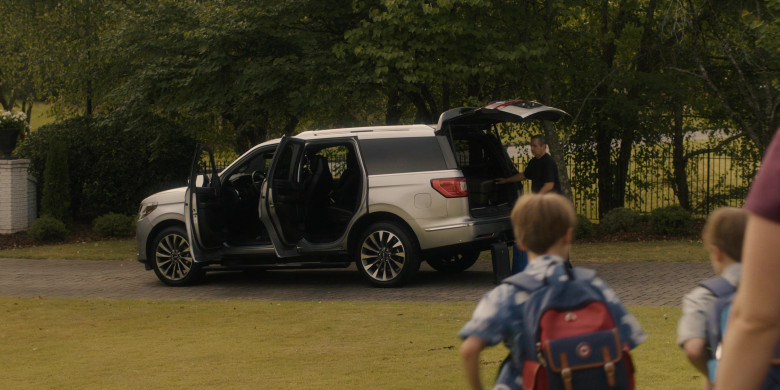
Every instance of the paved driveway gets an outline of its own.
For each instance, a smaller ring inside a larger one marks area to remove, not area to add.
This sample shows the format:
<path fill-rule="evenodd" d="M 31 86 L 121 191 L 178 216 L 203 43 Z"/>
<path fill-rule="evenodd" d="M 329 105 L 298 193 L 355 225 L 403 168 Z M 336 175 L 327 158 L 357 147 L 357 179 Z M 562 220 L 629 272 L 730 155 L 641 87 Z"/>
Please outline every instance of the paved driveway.
<path fill-rule="evenodd" d="M 0 259 L 0 296 L 107 298 L 224 300 L 229 299 L 307 300 L 414 301 L 452 302 L 457 301 L 475 302 L 493 286 L 490 261 L 480 261 L 472 268 L 458 275 L 446 275 L 438 273 L 424 264 L 415 280 L 406 287 L 390 289 L 374 288 L 363 282 L 354 267 L 332 270 L 298 270 L 270 271 L 262 273 L 222 272 L 209 273 L 204 283 L 196 286 L 175 288 L 165 286 L 157 280 L 152 271 L 145 271 L 143 265 L 134 261 L 38 260 Z M 644 305 L 677 306 L 684 294 L 697 285 L 699 281 L 713 275 L 709 263 L 675 263 L 641 262 L 614 263 L 598 262 L 579 262 L 574 265 L 593 268 L 617 293 L 627 305 Z"/>

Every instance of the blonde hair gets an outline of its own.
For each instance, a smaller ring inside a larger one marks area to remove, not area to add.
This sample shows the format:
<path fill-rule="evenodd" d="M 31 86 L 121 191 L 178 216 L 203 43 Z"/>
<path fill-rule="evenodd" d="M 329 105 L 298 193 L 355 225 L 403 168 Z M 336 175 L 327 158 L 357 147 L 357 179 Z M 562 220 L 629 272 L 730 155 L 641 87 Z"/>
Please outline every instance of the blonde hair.
<path fill-rule="evenodd" d="M 733 260 L 741 263 L 741 256 L 743 243 L 744 233 L 748 217 L 748 212 L 744 209 L 733 207 L 722 207 L 712 212 L 707 219 L 703 229 L 702 235 L 704 243 L 716 246 Z"/>
<path fill-rule="evenodd" d="M 517 244 L 522 247 L 535 253 L 541 254 L 546 252 L 571 229 L 576 226 L 576 215 L 572 204 L 567 198 L 556 193 L 547 193 L 545 194 L 530 194 L 521 196 L 515 204 L 511 214 L 511 219 Z"/>

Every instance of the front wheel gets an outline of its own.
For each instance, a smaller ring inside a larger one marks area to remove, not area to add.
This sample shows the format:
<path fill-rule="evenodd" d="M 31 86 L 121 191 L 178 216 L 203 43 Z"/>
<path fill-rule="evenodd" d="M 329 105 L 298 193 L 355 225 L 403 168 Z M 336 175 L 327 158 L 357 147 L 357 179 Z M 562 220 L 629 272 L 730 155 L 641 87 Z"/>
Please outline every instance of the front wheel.
<path fill-rule="evenodd" d="M 173 226 L 162 230 L 156 237 L 154 241 L 152 264 L 156 276 L 165 284 L 171 286 L 181 286 L 193 284 L 202 280 L 204 273 L 200 265 L 194 262 L 190 249 L 190 245 L 184 228 L 179 226 Z"/>
<path fill-rule="evenodd" d="M 445 273 L 452 274 L 461 272 L 471 267 L 478 259 L 480 255 L 480 251 L 475 249 L 465 249 L 460 252 L 444 254 L 439 256 L 428 258 L 426 261 L 432 268 L 440 272 Z"/>
<path fill-rule="evenodd" d="M 419 268 L 420 251 L 413 236 L 405 229 L 392 222 L 378 222 L 369 226 L 360 237 L 355 260 L 358 270 L 367 281 L 375 286 L 382 287 L 394 287 L 403 285 L 411 279 Z"/>

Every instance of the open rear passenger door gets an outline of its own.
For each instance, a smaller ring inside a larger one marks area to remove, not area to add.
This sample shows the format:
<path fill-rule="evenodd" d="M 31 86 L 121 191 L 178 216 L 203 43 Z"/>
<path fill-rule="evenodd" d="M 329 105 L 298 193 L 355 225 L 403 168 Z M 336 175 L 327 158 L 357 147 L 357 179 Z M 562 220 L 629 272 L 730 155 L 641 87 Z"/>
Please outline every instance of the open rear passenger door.
<path fill-rule="evenodd" d="M 303 211 L 304 201 L 301 166 L 300 162 L 303 156 L 304 141 L 284 136 L 280 141 L 269 169 L 267 177 L 261 189 L 260 208 L 260 217 L 268 232 L 277 254 L 280 258 L 298 255 L 296 245 L 303 236 Z"/>

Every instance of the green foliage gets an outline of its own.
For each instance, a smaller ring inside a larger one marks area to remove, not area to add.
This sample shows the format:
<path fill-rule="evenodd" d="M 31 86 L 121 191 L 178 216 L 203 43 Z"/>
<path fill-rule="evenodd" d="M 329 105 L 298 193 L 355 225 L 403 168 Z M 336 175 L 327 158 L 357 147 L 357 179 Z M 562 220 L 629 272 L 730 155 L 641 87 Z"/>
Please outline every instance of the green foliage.
<path fill-rule="evenodd" d="M 49 144 L 43 176 L 43 194 L 41 202 L 41 214 L 50 216 L 60 221 L 69 222 L 72 215 L 70 207 L 71 203 L 71 189 L 68 159 L 68 152 L 65 144 L 62 139 L 57 139 Z"/>
<path fill-rule="evenodd" d="M 653 233 L 661 235 L 677 235 L 687 233 L 691 226 L 692 222 L 692 217 L 691 213 L 683 208 L 679 205 L 675 205 L 653 210 L 650 215 L 650 225 Z"/>
<path fill-rule="evenodd" d="M 44 215 L 33 222 L 27 231 L 27 235 L 37 242 L 48 242 L 61 241 L 65 239 L 69 232 L 65 224 L 61 221 L 48 215 Z"/>
<path fill-rule="evenodd" d="M 631 209 L 622 207 L 609 210 L 601 220 L 600 224 L 607 233 L 630 232 L 635 231 L 642 218 L 639 213 Z"/>
<path fill-rule="evenodd" d="M 123 237 L 130 236 L 134 233 L 135 225 L 135 220 L 134 216 L 125 215 L 116 213 L 109 213 L 96 218 L 93 222 L 92 226 L 94 231 L 104 236 L 113 237 Z"/>
<path fill-rule="evenodd" d="M 49 144 L 61 140 L 70 152 L 70 158 L 68 163 L 71 182 L 71 205 L 73 211 L 80 221 L 90 221 L 100 215 L 111 212 L 129 215 L 136 212 L 139 202 L 145 197 L 155 192 L 186 184 L 195 142 L 185 131 L 173 123 L 152 115 L 126 119 L 112 114 L 93 118 L 80 117 L 42 127 L 33 133 L 17 149 L 18 155 L 31 160 L 30 171 L 45 187 L 46 181 L 43 171 Z M 126 131 L 126 124 L 131 121 L 137 122 L 138 128 L 134 131 Z"/>
<path fill-rule="evenodd" d="M 560 158 L 558 143 L 569 153 L 584 149 L 589 155 L 578 159 L 590 165 L 571 179 L 577 193 L 594 204 L 592 210 L 607 210 L 639 200 L 630 192 L 648 183 L 626 181 L 633 149 L 668 139 L 685 140 L 696 130 L 721 141 L 740 137 L 761 155 L 779 124 L 777 112 L 780 51 L 776 50 L 778 1 L 702 2 L 609 1 L 585 3 L 568 0 L 536 2 L 481 0 L 421 1 L 417 0 L 205 1 L 147 0 L 128 2 L 0 0 L 0 105 L 10 110 L 21 102 L 23 112 L 34 99 L 48 99 L 60 119 L 77 112 L 98 112 L 124 118 L 123 129 L 146 138 L 145 118 L 150 112 L 218 148 L 241 152 L 266 139 L 308 128 L 405 123 L 433 123 L 441 112 L 457 106 L 479 106 L 491 100 L 518 98 L 532 99 L 564 109 L 573 115 L 546 132 L 556 132 L 554 158 Z M 504 138 L 521 144 L 533 130 L 515 126 L 498 129 Z M 678 169 L 697 151 L 674 145 Z M 674 192 L 682 204 L 700 211 L 683 187 Z M 664 176 L 675 176 L 675 183 L 686 183 L 681 169 Z"/>
<path fill-rule="evenodd" d="M 594 228 L 592 223 L 589 218 L 583 215 L 577 214 L 577 222 L 574 234 L 575 239 L 587 239 L 593 237 L 594 233 Z"/>

